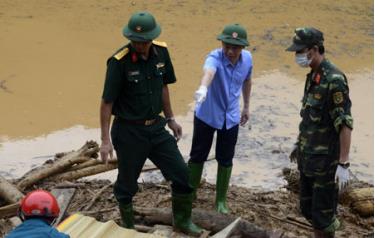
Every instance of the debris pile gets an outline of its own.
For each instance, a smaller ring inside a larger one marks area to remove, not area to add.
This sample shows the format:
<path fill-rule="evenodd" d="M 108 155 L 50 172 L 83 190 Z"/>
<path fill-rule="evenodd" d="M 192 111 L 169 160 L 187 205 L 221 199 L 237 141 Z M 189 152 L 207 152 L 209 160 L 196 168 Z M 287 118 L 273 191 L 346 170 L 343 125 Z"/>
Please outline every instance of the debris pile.
<path fill-rule="evenodd" d="M 3 178 L 0 179 L 0 236 L 8 233 L 15 225 L 11 218 L 16 216 L 19 198 L 29 191 L 39 188 L 51 191 L 55 189 L 70 189 L 74 188 L 75 192 L 65 212 L 65 217 L 78 212 L 104 222 L 113 220 L 120 225 L 120 216 L 117 206 L 117 202 L 113 194 L 113 183 L 108 180 L 86 180 L 84 177 L 113 169 L 117 166 L 115 160 L 106 165 L 97 160 L 99 146 L 93 141 L 87 143 L 77 151 L 57 155 L 55 159 L 27 173 L 21 178 L 15 181 L 8 181 Z M 313 228 L 301 215 L 298 208 L 298 171 L 284 169 L 283 173 L 288 182 L 287 189 L 283 188 L 275 191 L 264 191 L 234 186 L 230 186 L 228 193 L 228 203 L 231 213 L 230 215 L 224 215 L 214 212 L 215 186 L 203 181 L 198 190 L 197 199 L 194 203 L 193 219 L 196 223 L 215 234 L 240 217 L 237 228 L 229 237 L 258 237 L 253 234 L 261 234 L 265 237 L 309 237 Z M 341 197 L 338 212 L 339 217 L 343 224 L 343 229 L 337 232 L 338 237 L 373 237 L 373 186 L 368 184 L 357 182 Z M 168 182 L 158 183 L 139 183 L 139 191 L 133 199 L 135 208 L 135 220 L 138 228 L 155 227 L 162 225 L 171 225 L 171 191 Z M 155 169 L 155 167 L 145 167 L 143 173 Z"/>

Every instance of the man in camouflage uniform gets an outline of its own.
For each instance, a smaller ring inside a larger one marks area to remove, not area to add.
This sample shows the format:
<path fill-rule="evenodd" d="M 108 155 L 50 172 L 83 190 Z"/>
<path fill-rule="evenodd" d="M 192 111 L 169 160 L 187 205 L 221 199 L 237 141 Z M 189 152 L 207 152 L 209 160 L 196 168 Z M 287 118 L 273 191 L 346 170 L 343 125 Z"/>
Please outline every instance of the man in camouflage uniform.
<path fill-rule="evenodd" d="M 314 28 L 296 28 L 293 43 L 287 50 L 295 53 L 296 63 L 303 67 L 310 67 L 311 71 L 307 74 L 301 112 L 302 121 L 299 126 L 299 134 L 296 145 L 290 156 L 292 161 L 297 161 L 300 174 L 300 209 L 305 218 L 310 221 L 314 229 L 315 237 L 334 237 L 335 232 L 341 224 L 336 217 L 338 191 L 342 189 L 349 183 L 349 152 L 353 120 L 351 114 L 351 104 L 346 76 L 324 57 L 323 33 Z"/>
<path fill-rule="evenodd" d="M 165 42 L 152 41 L 162 33 L 160 27 L 149 12 L 138 12 L 133 15 L 123 30 L 123 35 L 131 41 L 107 60 L 107 71 L 100 110 L 101 130 L 101 136 L 102 142 L 100 152 L 102 160 L 107 162 L 108 156 L 112 157 L 113 147 L 116 151 L 118 162 L 118 176 L 114 188 L 114 194 L 119 203 L 122 225 L 127 228 L 134 229 L 134 221 L 132 199 L 138 190 L 137 181 L 145 161 L 148 157 L 162 172 L 166 179 L 172 181 L 172 200 L 173 222 L 174 228 L 192 235 L 199 235 L 202 230 L 191 221 L 192 201 L 192 188 L 189 183 L 188 168 L 177 146 L 176 140 L 180 138 L 182 133 L 181 128 L 174 119 L 169 96 L 168 84 L 174 83 L 176 79 L 171 60 Z M 109 131 L 111 115 L 115 116 L 112 126 L 110 141 Z M 165 129 L 166 123 L 173 132 L 176 139 Z M 162 110 L 165 118 L 160 116 Z"/>

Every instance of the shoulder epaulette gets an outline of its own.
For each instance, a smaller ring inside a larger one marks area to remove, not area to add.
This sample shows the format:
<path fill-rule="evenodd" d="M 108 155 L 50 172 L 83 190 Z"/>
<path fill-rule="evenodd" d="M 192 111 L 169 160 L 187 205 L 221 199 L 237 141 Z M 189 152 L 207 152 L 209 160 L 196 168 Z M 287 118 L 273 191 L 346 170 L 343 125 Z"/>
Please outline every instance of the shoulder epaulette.
<path fill-rule="evenodd" d="M 159 46 L 167 48 L 167 43 L 166 42 L 158 41 L 153 40 L 152 43 Z"/>
<path fill-rule="evenodd" d="M 118 59 L 116 60 L 121 60 L 129 51 L 129 50 L 127 47 L 123 49 L 119 51 L 119 52 L 114 55 L 114 58 Z"/>

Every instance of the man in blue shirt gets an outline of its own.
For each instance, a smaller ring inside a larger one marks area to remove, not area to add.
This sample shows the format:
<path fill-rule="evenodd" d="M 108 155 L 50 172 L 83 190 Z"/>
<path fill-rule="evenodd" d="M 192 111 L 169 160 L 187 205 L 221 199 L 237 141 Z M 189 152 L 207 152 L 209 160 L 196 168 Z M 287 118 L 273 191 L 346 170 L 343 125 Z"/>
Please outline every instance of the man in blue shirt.
<path fill-rule="evenodd" d="M 36 190 L 27 194 L 22 200 L 20 206 L 19 216 L 24 222 L 18 226 L 11 232 L 5 238 L 25 238 L 23 237 L 32 238 L 69 238 L 70 236 L 60 232 L 51 225 L 54 221 L 59 215 L 60 210 L 57 202 L 55 197 L 50 193 L 46 191 L 42 190 Z"/>
<path fill-rule="evenodd" d="M 196 189 L 200 182 L 204 162 L 206 161 L 211 147 L 215 131 L 217 132 L 216 151 L 216 159 L 218 163 L 216 186 L 216 200 L 215 202 L 216 210 L 221 213 L 228 213 L 228 208 L 226 204 L 226 196 L 232 169 L 234 153 L 238 135 L 239 125 L 244 126 L 249 119 L 249 105 L 251 88 L 252 60 L 251 52 L 243 49 L 249 45 L 246 31 L 240 24 L 233 24 L 225 27 L 222 33 L 216 38 L 222 42 L 222 48 L 214 50 L 207 56 L 204 66 L 204 72 L 199 89 L 195 93 L 196 106 L 195 111 L 193 137 L 189 163 L 190 173 L 190 183 L 195 189 L 194 193 L 196 198 Z M 243 108 L 240 113 L 240 100 L 241 90 L 243 97 Z"/>

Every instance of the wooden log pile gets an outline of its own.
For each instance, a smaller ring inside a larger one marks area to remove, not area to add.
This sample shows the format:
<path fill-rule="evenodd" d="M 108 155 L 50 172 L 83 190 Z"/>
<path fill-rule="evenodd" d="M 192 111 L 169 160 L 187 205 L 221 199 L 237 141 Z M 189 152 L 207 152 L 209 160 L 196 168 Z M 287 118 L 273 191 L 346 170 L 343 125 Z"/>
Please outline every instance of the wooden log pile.
<path fill-rule="evenodd" d="M 24 196 L 24 192 L 29 188 L 41 182 L 46 180 L 58 183 L 62 181 L 72 181 L 87 176 L 111 170 L 117 168 L 117 163 L 115 160 L 110 163 L 106 164 L 101 163 L 97 158 L 98 157 L 99 147 L 97 143 L 93 141 L 88 141 L 79 150 L 57 155 L 55 161 L 48 161 L 44 164 L 28 172 L 19 179 L 13 184 L 4 178 L 0 176 L 0 197 L 4 202 L 6 206 L 0 207 L 0 219 L 16 215 L 16 213 L 20 199 Z"/>
<path fill-rule="evenodd" d="M 74 191 L 75 186 L 81 186 L 76 181 L 77 179 L 93 175 L 112 170 L 117 168 L 117 159 L 112 160 L 105 164 L 98 159 L 99 145 L 93 141 L 87 141 L 81 148 L 76 151 L 56 154 L 54 161 L 48 161 L 42 165 L 25 173 L 22 177 L 14 182 L 11 182 L 0 176 L 0 204 L 4 204 L 0 209 L 0 220 L 15 217 L 19 208 L 20 201 L 26 192 L 38 188 L 38 184 L 46 183 L 55 184 L 54 188 L 58 190 L 62 188 L 68 188 Z M 280 234 L 265 230 L 251 223 L 241 219 L 216 213 L 217 212 L 198 210 L 194 209 L 193 214 L 193 219 L 202 227 L 207 230 L 201 237 L 208 237 L 208 233 L 217 233 L 217 237 L 229 237 L 229 233 L 236 233 L 241 236 L 250 237 L 280 237 Z M 154 225 L 163 224 L 172 227 L 172 218 L 171 209 L 149 208 L 135 207 L 135 213 L 142 217 L 147 224 Z M 79 212 L 88 215 L 93 212 L 102 212 L 100 211 L 89 211 L 102 193 L 114 184 L 112 182 L 95 193 L 90 202 L 83 207 Z M 152 171 L 158 169 L 154 166 L 146 166 L 142 170 L 142 172 Z M 74 193 L 70 193 L 69 199 L 63 209 L 65 211 Z M 234 224 L 226 229 L 230 231 L 221 231 L 231 224 L 233 221 L 236 227 L 240 227 L 242 229 L 235 229 Z M 139 232 L 143 229 L 138 226 Z M 227 234 L 224 236 L 220 235 L 223 233 Z M 117 209 L 117 207 L 111 209 Z M 60 220 L 62 215 L 60 214 Z"/>

